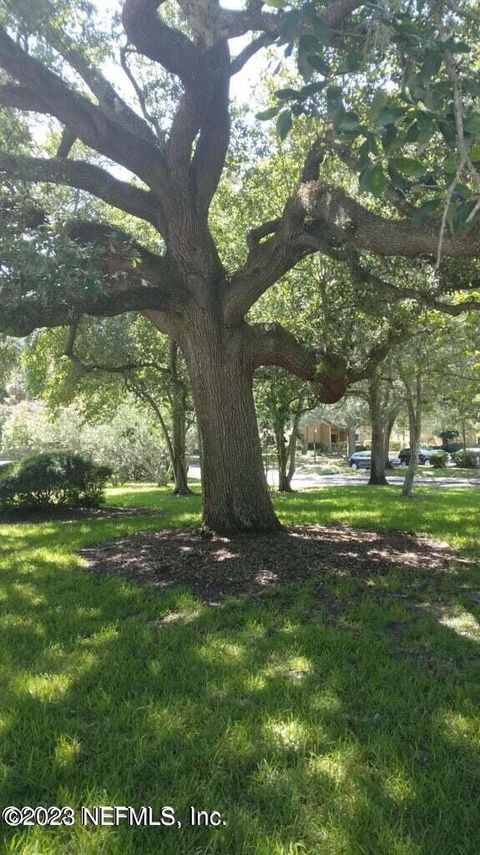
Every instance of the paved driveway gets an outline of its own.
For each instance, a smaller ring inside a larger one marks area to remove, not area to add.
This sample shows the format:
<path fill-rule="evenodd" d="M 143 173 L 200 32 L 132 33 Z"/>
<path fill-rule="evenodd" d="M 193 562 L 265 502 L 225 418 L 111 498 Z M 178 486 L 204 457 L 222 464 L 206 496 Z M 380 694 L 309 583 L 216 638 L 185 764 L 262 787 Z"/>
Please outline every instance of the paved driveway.
<path fill-rule="evenodd" d="M 368 483 L 369 475 L 367 471 L 358 471 L 354 473 L 345 475 L 341 474 L 327 475 L 322 475 L 317 472 L 310 471 L 305 467 L 299 467 L 292 481 L 293 489 L 298 490 L 331 486 L 348 486 Z M 446 486 L 457 487 L 469 487 L 473 486 L 480 487 L 480 477 L 471 479 L 450 477 L 424 477 L 420 474 L 415 478 L 415 483 L 442 487 Z M 394 475 L 387 474 L 387 481 L 393 485 L 402 485 L 405 475 L 399 474 L 397 469 Z M 278 486 L 278 470 L 269 468 L 267 476 L 268 483 L 272 486 Z M 200 466 L 194 465 L 189 467 L 189 476 L 196 479 L 200 479 Z"/>

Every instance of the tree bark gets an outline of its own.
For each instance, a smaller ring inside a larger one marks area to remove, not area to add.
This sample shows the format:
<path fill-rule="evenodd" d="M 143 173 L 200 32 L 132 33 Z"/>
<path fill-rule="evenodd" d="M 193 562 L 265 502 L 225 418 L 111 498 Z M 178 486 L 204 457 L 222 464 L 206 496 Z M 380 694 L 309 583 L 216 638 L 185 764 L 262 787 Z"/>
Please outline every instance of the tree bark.
<path fill-rule="evenodd" d="M 186 411 L 184 393 L 179 391 L 179 398 L 174 390 L 172 415 L 173 453 L 174 489 L 174 495 L 181 496 L 192 494 L 192 492 L 188 486 L 187 477 L 186 448 Z"/>
<path fill-rule="evenodd" d="M 369 383 L 369 407 L 372 432 L 371 455 L 371 463 L 369 485 L 375 485 L 384 486 L 388 484 L 385 474 L 385 449 L 384 422 L 381 404 L 381 392 L 378 379 L 374 376 Z"/>
<path fill-rule="evenodd" d="M 184 496 L 193 493 L 188 486 L 187 476 L 186 443 L 187 388 L 178 373 L 177 357 L 178 353 L 178 346 L 175 340 L 170 337 L 169 356 L 169 364 L 172 380 L 172 392 L 171 396 L 172 412 L 172 447 L 173 455 L 172 460 L 175 486 L 173 495 Z"/>
<path fill-rule="evenodd" d="M 406 497 L 412 497 L 413 485 L 418 463 L 418 454 L 420 442 L 421 428 L 421 402 L 422 386 L 420 369 L 418 369 L 415 384 L 415 392 L 413 392 L 408 382 L 405 383 L 408 414 L 409 420 L 410 449 L 411 453 L 409 464 L 405 477 L 402 489 L 402 495 Z"/>
<path fill-rule="evenodd" d="M 393 467 L 390 462 L 389 455 L 389 449 L 392 431 L 398 414 L 398 410 L 394 410 L 396 411 L 390 413 L 385 420 L 384 425 L 384 443 L 385 465 L 386 469 L 392 469 Z"/>
<path fill-rule="evenodd" d="M 196 313 L 187 324 L 183 324 L 178 336 L 187 365 L 191 380 L 202 450 L 203 525 L 207 529 L 226 535 L 242 531 L 278 531 L 281 527 L 275 515 L 264 471 L 252 387 L 253 370 L 249 353 L 245 351 L 241 337 L 231 333 L 226 338 L 211 314 L 206 312 L 200 316 Z"/>
<path fill-rule="evenodd" d="M 292 491 L 291 482 L 296 469 L 296 454 L 297 440 L 299 436 L 299 425 L 301 417 L 304 411 L 304 402 L 302 397 L 299 402 L 299 403 L 293 419 L 292 431 L 288 446 L 288 464 L 287 479 L 289 487 L 289 491 Z"/>
<path fill-rule="evenodd" d="M 347 428 L 347 455 L 348 459 L 355 451 L 356 449 L 356 441 L 355 437 L 356 435 L 356 431 L 355 426 L 349 425 Z"/>
<path fill-rule="evenodd" d="M 278 488 L 280 492 L 291 492 L 290 480 L 287 473 L 288 457 L 288 452 L 287 443 L 284 431 L 284 425 L 275 430 L 276 453 L 277 457 L 278 475 L 279 479 Z"/>

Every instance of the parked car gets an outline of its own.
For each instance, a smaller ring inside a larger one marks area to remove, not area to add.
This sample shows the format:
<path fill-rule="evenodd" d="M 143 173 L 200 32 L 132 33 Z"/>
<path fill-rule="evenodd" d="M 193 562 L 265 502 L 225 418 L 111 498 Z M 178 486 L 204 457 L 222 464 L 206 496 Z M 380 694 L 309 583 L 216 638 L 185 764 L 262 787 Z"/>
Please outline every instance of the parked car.
<path fill-rule="evenodd" d="M 358 451 L 353 453 L 348 459 L 348 464 L 353 470 L 364 469 L 370 469 L 371 465 L 371 451 Z M 389 456 L 389 463 L 391 466 L 395 466 L 399 465 L 400 461 L 390 453 Z"/>
<path fill-rule="evenodd" d="M 348 464 L 352 469 L 357 470 L 362 468 L 369 469 L 371 465 L 371 451 L 359 451 L 352 453 L 348 459 Z"/>
<path fill-rule="evenodd" d="M 430 462 L 430 457 L 437 452 L 442 450 L 441 447 L 432 446 L 430 447 L 423 447 L 419 448 L 418 457 L 418 462 L 423 465 Z M 405 448 L 400 451 L 398 455 L 401 465 L 408 465 L 411 457 L 411 448 Z"/>

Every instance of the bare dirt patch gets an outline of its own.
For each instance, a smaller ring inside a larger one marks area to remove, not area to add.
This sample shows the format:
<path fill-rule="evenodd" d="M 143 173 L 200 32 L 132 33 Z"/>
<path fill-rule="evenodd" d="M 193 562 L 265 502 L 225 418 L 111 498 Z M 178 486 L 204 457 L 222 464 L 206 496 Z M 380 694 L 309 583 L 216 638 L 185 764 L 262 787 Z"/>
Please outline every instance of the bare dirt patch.
<path fill-rule="evenodd" d="M 96 573 L 114 573 L 139 583 L 148 583 L 162 591 L 175 587 L 185 587 L 205 602 L 215 605 L 228 595 L 257 595 L 285 582 L 301 583 L 312 580 L 321 584 L 335 576 L 348 576 L 366 579 L 400 570 L 406 573 L 424 572 L 429 576 L 449 571 L 457 557 L 449 547 L 406 533 L 308 525 L 287 527 L 278 535 L 203 538 L 197 529 L 166 530 L 156 533 L 143 533 L 102 543 L 81 551 L 89 570 Z"/>

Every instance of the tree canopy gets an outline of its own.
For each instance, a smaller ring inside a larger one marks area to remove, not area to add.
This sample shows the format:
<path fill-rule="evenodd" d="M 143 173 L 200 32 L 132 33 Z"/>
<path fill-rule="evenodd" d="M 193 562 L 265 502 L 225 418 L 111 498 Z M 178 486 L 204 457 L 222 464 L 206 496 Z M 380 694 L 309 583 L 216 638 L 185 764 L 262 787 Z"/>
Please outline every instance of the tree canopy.
<path fill-rule="evenodd" d="M 372 372 L 388 352 L 389 341 L 376 342 L 356 367 L 330 347 L 307 346 L 279 321 L 252 322 L 248 313 L 268 290 L 307 257 L 320 255 L 344 267 L 353 284 L 385 296 L 417 299 L 453 315 L 479 307 L 476 261 L 480 254 L 479 195 L 480 125 L 476 12 L 469 0 L 454 4 L 434 0 L 407 4 L 338 0 L 322 3 L 254 2 L 235 10 L 207 0 L 179 1 L 173 10 L 157 0 L 124 0 L 108 34 L 99 28 L 93 4 L 84 0 L 42 0 L 33 6 L 20 0 L 2 0 L 0 7 L 0 102 L 4 127 L 10 123 L 16 132 L 0 153 L 3 210 L 0 292 L 0 330 L 23 337 L 37 327 L 74 326 L 83 315 L 105 317 L 140 311 L 181 346 L 191 379 L 202 445 L 205 523 L 219 530 L 276 527 L 264 478 L 251 389 L 253 371 L 263 365 L 277 365 L 307 381 L 322 402 L 338 401 L 349 384 Z M 224 172 L 231 139 L 230 82 L 257 53 L 268 49 L 284 57 L 278 84 L 262 119 L 276 118 L 277 135 L 287 143 L 298 122 L 304 129 L 296 180 L 275 194 L 272 213 L 264 220 L 253 209 L 242 251 L 231 256 L 215 231 L 214 201 Z M 34 140 L 39 118 L 54 123 L 55 132 L 43 146 Z M 47 185 L 74 190 L 66 195 L 52 191 L 51 199 L 27 188 Z M 31 138 L 24 115 L 36 117 Z M 236 38 L 242 38 L 242 48 L 232 57 Z"/>

